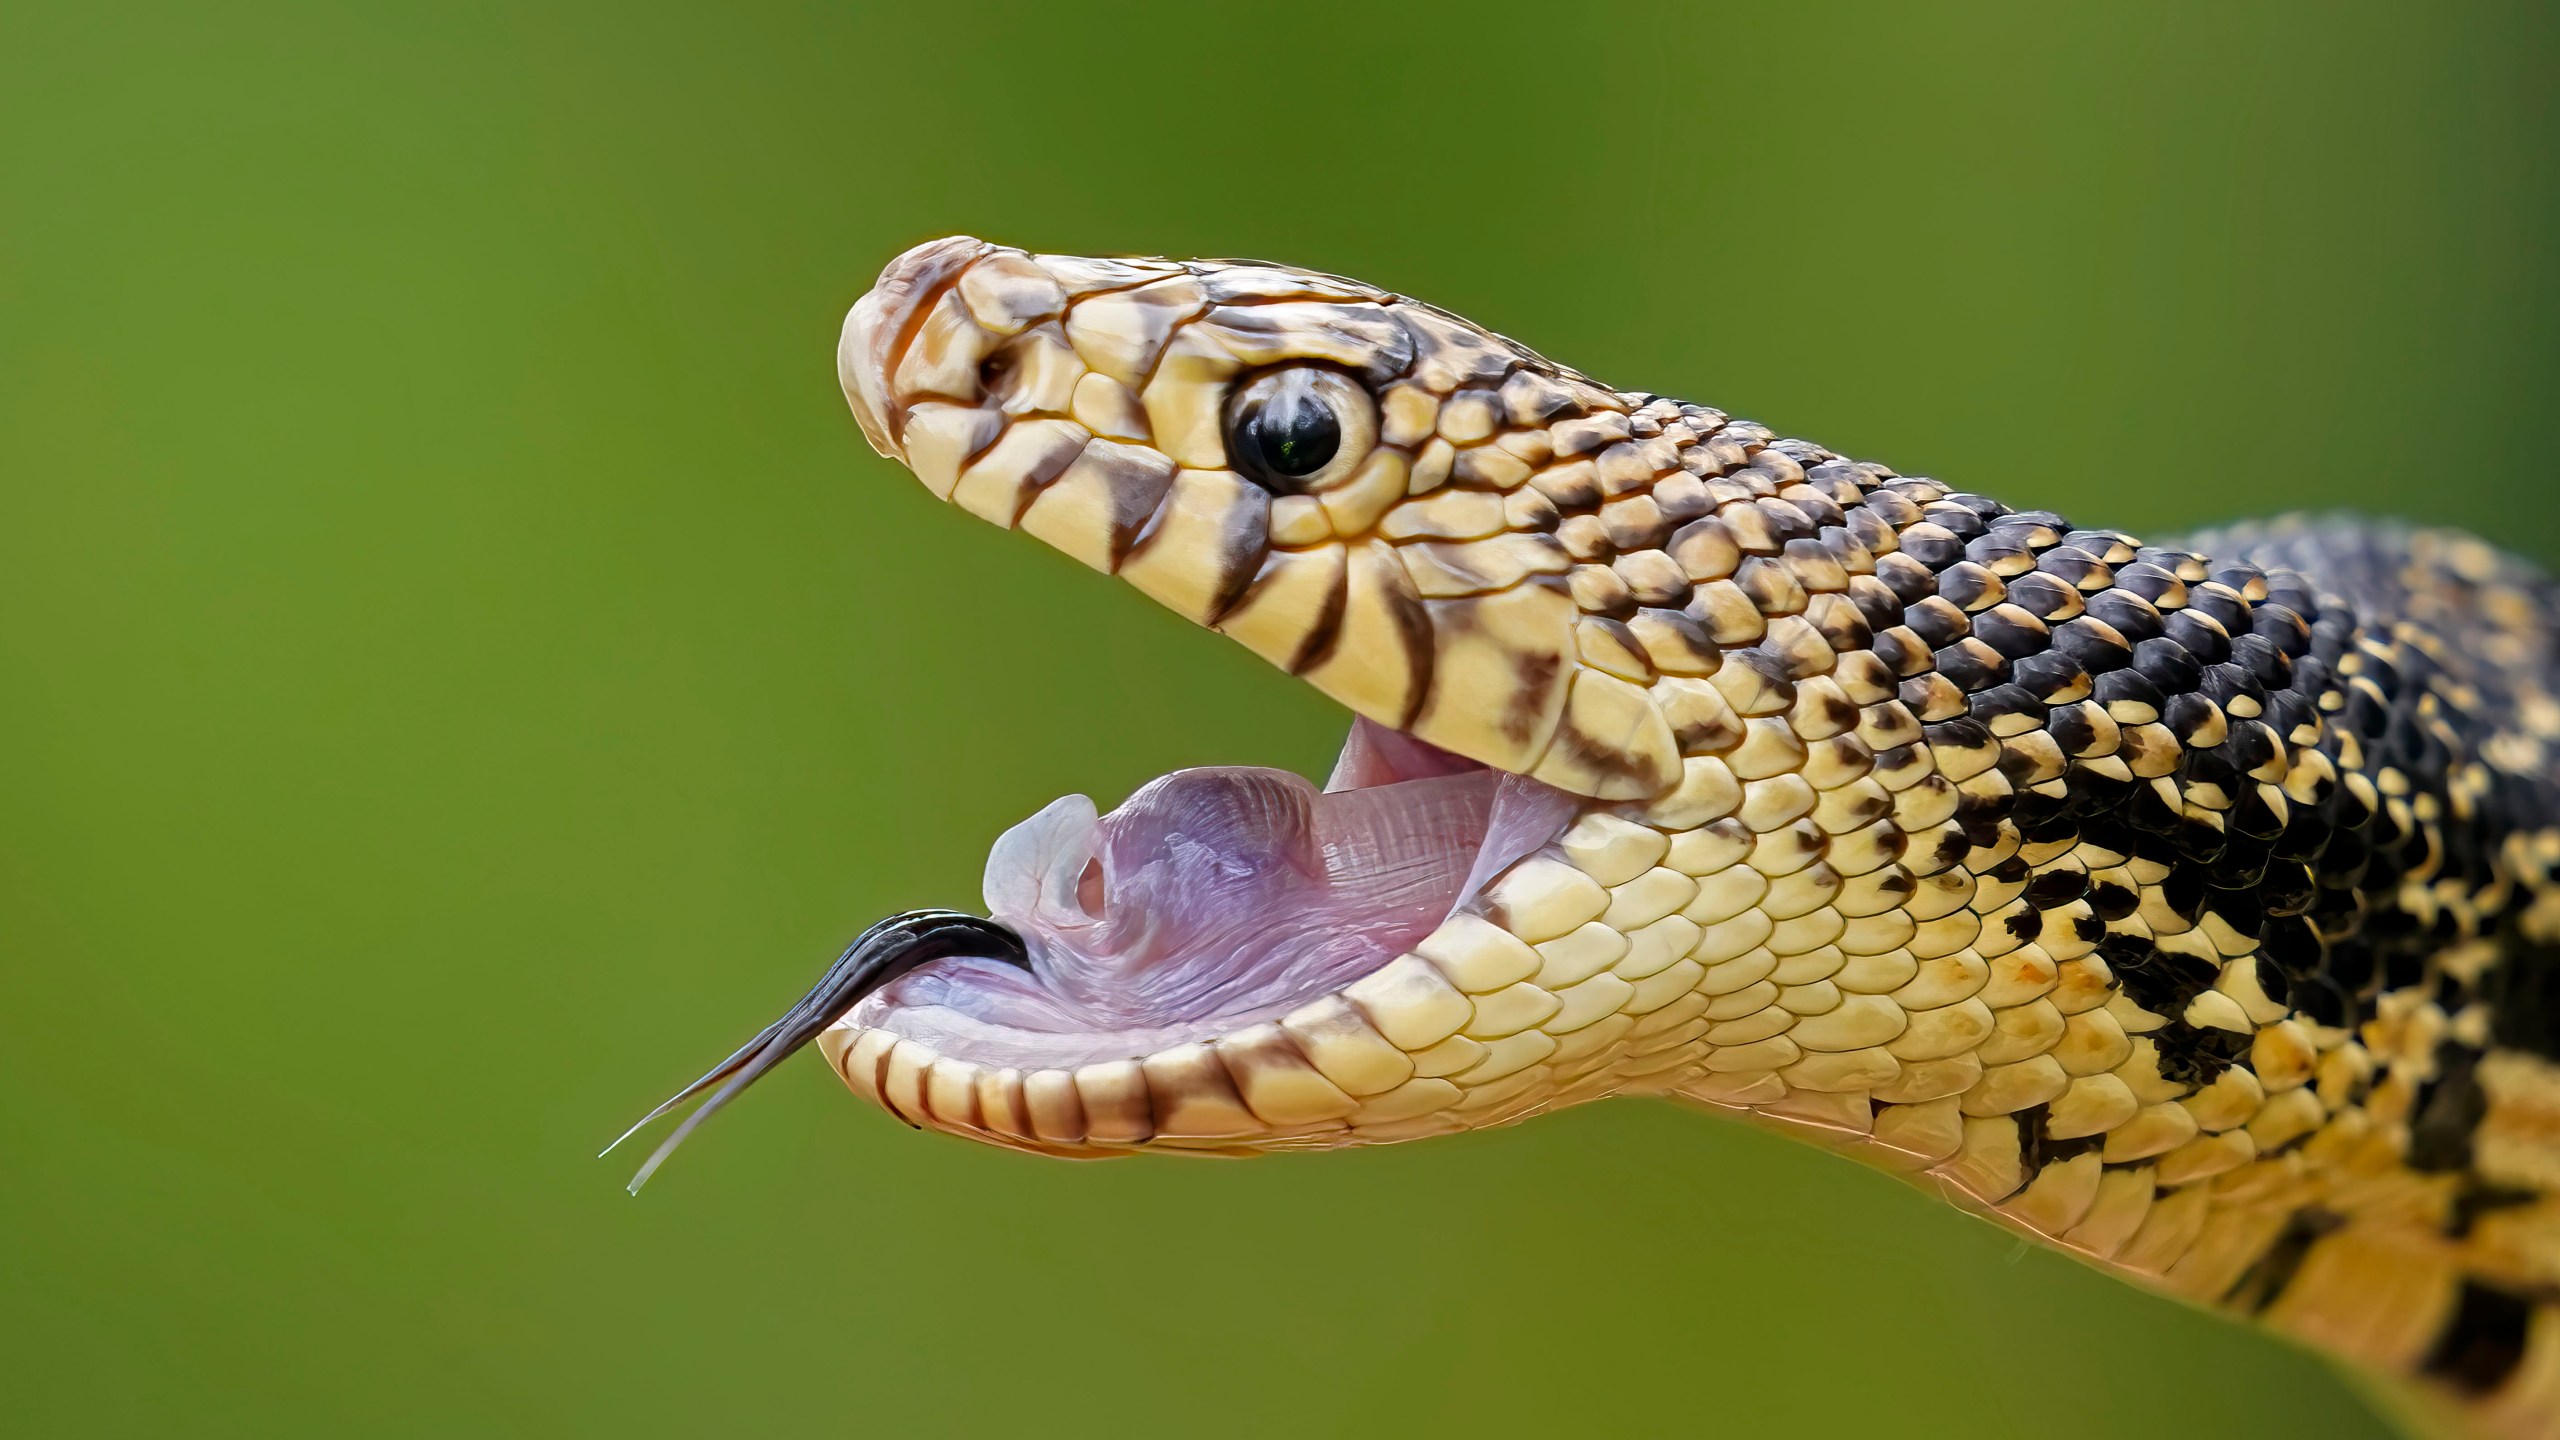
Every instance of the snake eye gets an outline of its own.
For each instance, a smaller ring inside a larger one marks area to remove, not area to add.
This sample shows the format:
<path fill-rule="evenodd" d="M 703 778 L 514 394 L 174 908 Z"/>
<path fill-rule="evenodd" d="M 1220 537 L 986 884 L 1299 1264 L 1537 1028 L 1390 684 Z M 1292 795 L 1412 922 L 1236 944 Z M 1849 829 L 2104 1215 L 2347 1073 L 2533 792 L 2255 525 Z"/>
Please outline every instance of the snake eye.
<path fill-rule="evenodd" d="M 1317 490 L 1350 474 L 1366 457 L 1378 437 L 1375 405 L 1367 393 L 1348 377 L 1331 369 L 1303 366 L 1266 373 L 1239 390 L 1228 403 L 1226 424 L 1229 458 L 1237 471 L 1277 495 Z"/>

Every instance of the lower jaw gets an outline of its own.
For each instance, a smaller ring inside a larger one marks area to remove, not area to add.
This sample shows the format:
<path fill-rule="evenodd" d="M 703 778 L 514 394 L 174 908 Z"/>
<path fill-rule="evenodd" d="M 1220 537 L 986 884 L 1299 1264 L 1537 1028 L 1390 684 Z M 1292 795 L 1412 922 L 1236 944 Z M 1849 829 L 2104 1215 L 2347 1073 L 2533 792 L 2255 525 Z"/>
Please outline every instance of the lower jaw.
<path fill-rule="evenodd" d="M 1135 1058 L 1039 1069 L 984 1065 L 880 1028 L 845 1022 L 818 1037 L 821 1049 L 849 1087 L 911 1125 L 1044 1154 L 1090 1158 L 1148 1150 L 1233 1154 L 1388 1143 L 1509 1123 L 1543 1111 L 1613 1094 L 1663 1092 L 1688 1077 L 1704 1022 L 1692 977 L 1663 972 L 1674 983 L 1619 996 L 1619 1008 L 1590 1021 L 1564 1013 L 1500 1035 L 1481 997 L 1457 990 L 1429 959 L 1407 955 L 1344 991 L 1312 1001 L 1282 1019 Z"/>
<path fill-rule="evenodd" d="M 1560 1036 L 1536 1027 L 1482 1040 L 1456 1032 L 1411 1050 L 1386 1039 L 1352 999 L 1338 994 L 1312 1003 L 1281 1022 L 1253 1026 L 1209 1042 L 1189 1042 L 1136 1059 L 1032 1070 L 981 1065 L 881 1029 L 843 1026 L 821 1035 L 819 1045 L 849 1087 L 911 1125 L 1038 1153 L 1091 1159 L 1146 1150 L 1235 1154 L 1387 1143 L 1508 1123 L 1559 1105 L 1661 1085 L 1618 1073 L 1618 1046 L 1635 1022 L 1624 1016 Z"/>
<path fill-rule="evenodd" d="M 1093 1157 L 1150 1149 L 1226 1153 L 1357 1144 L 1363 1129 L 1393 1118 L 1409 1119 L 1440 1107 L 1438 1094 L 1415 1079 L 1410 1058 L 1397 1065 L 1381 1054 L 1371 1060 L 1370 1095 L 1357 1097 L 1318 1070 L 1275 1026 L 1257 1026 L 1208 1042 L 1187 1042 L 1141 1058 L 1034 1069 L 982 1065 L 882 1029 L 839 1028 L 820 1037 L 821 1046 L 849 1087 L 912 1125 L 1038 1153 Z"/>
<path fill-rule="evenodd" d="M 1149 1150 L 1233 1154 L 1385 1143 L 1490 1126 L 1607 1094 L 1667 1090 L 1694 1057 L 1700 1020 L 1688 954 L 1700 927 L 1671 911 L 1598 939 L 1597 911 L 1551 934 L 1556 922 L 1525 919 L 1545 889 L 1586 891 L 1619 919 L 1613 898 L 1577 869 L 1564 848 L 1577 801 L 1556 795 L 1555 823 L 1492 873 L 1481 873 L 1440 925 L 1401 954 L 1345 985 L 1255 1011 L 1165 1027 L 1112 1051 L 1110 1037 L 1085 1056 L 1066 1046 L 1053 1063 L 1003 1063 L 956 1053 L 902 1030 L 898 1008 L 867 1002 L 818 1037 L 820 1048 L 849 1087 L 911 1125 L 1044 1154 L 1091 1158 Z M 1612 945 L 1616 956 L 1593 963 L 1592 943 Z"/>

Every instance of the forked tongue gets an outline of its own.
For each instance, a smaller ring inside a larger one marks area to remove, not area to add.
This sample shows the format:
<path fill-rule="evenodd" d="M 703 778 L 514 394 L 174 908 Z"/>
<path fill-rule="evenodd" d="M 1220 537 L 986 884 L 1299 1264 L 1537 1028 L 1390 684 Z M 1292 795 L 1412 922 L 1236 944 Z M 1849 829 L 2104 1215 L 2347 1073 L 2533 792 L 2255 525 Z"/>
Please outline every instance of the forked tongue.
<path fill-rule="evenodd" d="M 891 917 L 867 929 L 844 951 L 813 988 L 781 1016 L 718 1065 L 648 1113 L 599 1153 L 608 1153 L 641 1128 L 707 1089 L 712 1092 L 649 1156 L 626 1188 L 634 1195 L 702 1122 L 804 1045 L 871 992 L 928 961 L 962 955 L 1023 963 L 1020 938 L 988 919 L 945 910 L 917 910 Z"/>

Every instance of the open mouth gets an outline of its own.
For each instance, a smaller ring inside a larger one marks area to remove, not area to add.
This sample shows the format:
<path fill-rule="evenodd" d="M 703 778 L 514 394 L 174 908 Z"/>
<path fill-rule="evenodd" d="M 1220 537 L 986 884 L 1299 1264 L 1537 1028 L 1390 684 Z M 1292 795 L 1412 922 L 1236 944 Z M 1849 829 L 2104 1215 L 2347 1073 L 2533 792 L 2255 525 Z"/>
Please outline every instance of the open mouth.
<path fill-rule="evenodd" d="M 1022 938 L 1025 960 L 956 956 L 910 972 L 862 999 L 843 1019 L 847 1027 L 915 1041 L 976 1065 L 1033 1070 L 1132 1059 L 1270 1022 L 1368 975 L 1412 949 L 1504 868 L 1553 839 L 1569 817 L 1575 799 L 1537 781 L 1503 774 L 1362 720 L 1355 722 L 1330 783 L 1322 791 L 1295 773 L 1246 766 L 1181 770 L 1153 781 L 1106 815 L 1080 794 L 1058 800 L 1003 835 L 989 853 L 984 891 L 990 917 Z"/>
<path fill-rule="evenodd" d="M 1342 992 L 1406 956 L 1516 862 L 1552 842 L 1572 820 L 1578 796 L 1450 754 L 1366 719 L 1356 719 L 1324 789 L 1287 770 L 1237 766 L 1195 768 L 1158 777 L 1108 814 L 1083 795 L 1064 796 L 998 837 L 988 856 L 983 892 L 990 918 L 914 911 L 868 930 L 790 1012 L 623 1135 L 700 1094 L 708 1097 L 651 1155 L 630 1184 L 635 1193 L 702 1121 L 814 1037 L 849 1083 L 913 1122 L 1040 1150 L 1257 1138 L 1267 1147 L 1301 1134 L 1338 1134 L 1363 1106 L 1353 1093 L 1410 1087 L 1416 1067 L 1361 1042 Z M 1461 1039 L 1457 1059 L 1472 1065 L 1483 1049 Z M 1312 1049 L 1332 1063 L 1320 1069 L 1299 1059 Z"/>

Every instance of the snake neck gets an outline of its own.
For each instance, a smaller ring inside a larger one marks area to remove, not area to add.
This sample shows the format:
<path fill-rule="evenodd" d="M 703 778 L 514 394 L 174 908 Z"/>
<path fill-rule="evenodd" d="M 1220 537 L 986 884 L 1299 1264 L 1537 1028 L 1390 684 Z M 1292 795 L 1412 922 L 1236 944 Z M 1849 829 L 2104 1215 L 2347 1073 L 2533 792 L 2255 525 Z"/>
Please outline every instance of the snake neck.
<path fill-rule="evenodd" d="M 1485 897 L 1483 917 L 1546 957 L 1540 984 L 1648 987 L 1557 1042 L 1553 1090 L 1523 1086 L 1524 1109 L 1574 1098 L 1576 1055 L 1599 1086 L 1653 1090 L 1766 1119 L 1930 1182 L 1961 1203 L 2129 1279 L 2267 1319 L 2324 1347 L 2509 1415 L 2547 1414 L 2560 1391 L 2560 1205 L 2560 1080 L 2555 945 L 2554 612 L 2549 586 L 2466 536 L 2295 522 L 2158 547 L 1909 478 L 1695 408 L 1631 395 L 1633 446 L 1650 416 L 1678 470 L 1609 494 L 1604 467 L 1529 482 L 1554 506 L 1582 687 L 1596 674 L 1643 697 L 1604 727 L 1566 716 L 1543 772 L 1599 790 L 1613 777 L 1651 776 L 1650 797 L 1591 804 L 1546 860 L 1527 863 Z"/>

